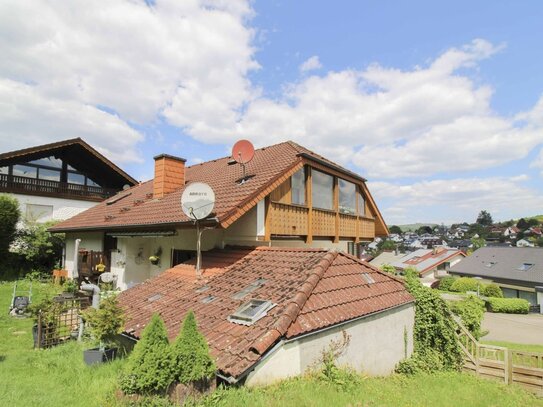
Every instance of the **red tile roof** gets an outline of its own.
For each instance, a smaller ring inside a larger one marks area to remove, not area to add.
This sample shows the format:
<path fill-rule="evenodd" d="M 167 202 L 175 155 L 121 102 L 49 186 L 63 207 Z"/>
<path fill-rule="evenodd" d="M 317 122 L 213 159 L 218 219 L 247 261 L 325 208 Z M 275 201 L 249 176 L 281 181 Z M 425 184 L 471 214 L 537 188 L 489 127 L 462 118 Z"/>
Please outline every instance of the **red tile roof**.
<path fill-rule="evenodd" d="M 126 331 L 138 337 L 154 311 L 160 313 L 167 326 L 169 337 L 173 340 L 178 333 L 185 314 L 192 309 L 196 315 L 199 327 L 206 338 L 219 369 L 223 374 L 238 377 L 258 362 L 264 353 L 282 338 L 292 338 L 349 320 L 395 307 L 413 301 L 402 282 L 347 254 L 320 249 L 264 248 L 247 249 L 231 249 L 204 253 L 203 265 L 214 272 L 204 272 L 205 282 L 198 282 L 185 266 L 176 267 L 120 294 L 120 301 L 127 313 Z M 249 299 L 262 299 L 272 301 L 276 306 L 268 311 L 268 315 L 249 326 L 228 322 L 227 317 Z M 267 279 L 264 285 L 240 300 L 232 299 L 233 295 L 259 278 Z M 214 301 L 205 304 L 200 301 L 210 295 L 216 297 Z M 367 273 L 374 282 L 369 284 L 362 274 Z M 202 292 L 196 289 L 204 285 L 210 288 Z"/>
<path fill-rule="evenodd" d="M 242 184 L 235 182 L 242 177 L 242 169 L 238 164 L 227 165 L 231 158 L 227 157 L 187 167 L 185 175 L 187 183 L 199 181 L 209 184 L 214 190 L 216 198 L 214 213 L 222 227 L 227 227 L 255 205 L 296 171 L 311 157 L 316 162 L 333 168 L 350 177 L 354 177 L 363 182 L 362 178 L 324 158 L 290 141 L 256 150 L 253 160 L 247 164 L 247 175 L 253 176 L 246 182 Z M 159 199 L 153 198 L 153 181 L 151 180 L 121 192 L 113 198 L 87 210 L 51 228 L 55 231 L 128 229 L 150 226 L 170 226 L 190 222 L 181 209 L 180 200 L 184 187 Z M 384 227 L 384 224 L 377 208 L 373 208 Z M 370 196 L 369 202 L 374 203 Z"/>

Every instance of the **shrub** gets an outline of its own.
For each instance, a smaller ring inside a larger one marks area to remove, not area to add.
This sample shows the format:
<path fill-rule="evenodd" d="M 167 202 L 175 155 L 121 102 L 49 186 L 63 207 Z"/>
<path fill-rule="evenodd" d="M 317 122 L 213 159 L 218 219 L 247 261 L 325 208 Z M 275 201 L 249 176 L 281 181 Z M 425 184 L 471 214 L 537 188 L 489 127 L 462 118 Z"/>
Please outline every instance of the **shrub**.
<path fill-rule="evenodd" d="M 484 288 L 483 294 L 488 297 L 501 298 L 503 298 L 503 293 L 501 289 L 497 284 L 491 283 Z"/>
<path fill-rule="evenodd" d="M 112 296 L 101 300 L 99 309 L 89 308 L 83 312 L 83 317 L 86 323 L 88 323 L 87 327 L 90 331 L 93 337 L 100 342 L 100 348 L 102 349 L 107 345 L 114 343 L 115 336 L 121 332 L 124 325 L 124 313 L 118 304 L 117 298 Z"/>
<path fill-rule="evenodd" d="M 159 393 L 165 391 L 173 379 L 171 357 L 171 351 L 167 335 L 166 329 L 162 320 L 158 314 L 154 314 L 149 323 L 143 332 L 141 338 L 136 345 L 130 357 L 120 378 L 120 388 L 127 394 L 146 394 Z"/>
<path fill-rule="evenodd" d="M 527 300 L 515 298 L 488 298 L 487 302 L 489 311 L 491 312 L 500 313 L 527 314 L 529 311 L 530 304 Z"/>
<path fill-rule="evenodd" d="M 210 355 L 208 345 L 205 338 L 198 330 L 196 320 L 193 312 L 189 311 L 186 316 L 181 330 L 173 345 L 172 353 L 173 365 L 173 376 L 175 380 L 185 384 L 199 380 L 210 378 L 215 374 L 216 368 L 215 364 Z"/>
<path fill-rule="evenodd" d="M 439 286 L 437 287 L 441 290 L 446 291 L 451 291 L 451 287 L 453 284 L 457 279 L 456 277 L 450 276 L 446 276 L 439 281 Z"/>
<path fill-rule="evenodd" d="M 457 341 L 455 332 L 456 326 L 450 310 L 445 302 L 436 291 L 423 286 L 414 273 L 408 272 L 406 279 L 407 287 L 409 291 L 415 298 L 414 355 L 415 358 L 421 358 L 426 364 L 424 365 L 436 370 L 459 369 L 462 359 L 461 352 Z M 440 361 L 438 364 L 434 355 L 428 355 L 430 350 L 437 352 Z M 421 361 L 414 361 L 415 365 Z"/>
<path fill-rule="evenodd" d="M 461 318 L 463 324 L 477 340 L 481 337 L 481 324 L 484 313 L 484 308 L 485 302 L 472 295 L 461 301 L 456 301 L 451 304 L 452 311 Z"/>
<path fill-rule="evenodd" d="M 382 264 L 380 267 L 381 270 L 388 273 L 396 275 L 396 269 L 393 265 L 389 264 Z"/>
<path fill-rule="evenodd" d="M 442 370 L 444 369 L 444 363 L 442 355 L 438 352 L 432 349 L 421 352 L 415 352 L 411 358 L 401 361 L 398 365 L 395 370 L 397 373 L 408 374 L 429 373 Z"/>
<path fill-rule="evenodd" d="M 478 281 L 478 280 L 473 278 L 467 277 L 462 277 L 455 280 L 451 286 L 449 291 L 458 292 L 477 291 L 478 286 L 481 290 L 482 286 Z"/>
<path fill-rule="evenodd" d="M 9 248 L 15 237 L 17 229 L 17 224 L 20 218 L 20 213 L 18 201 L 14 198 L 8 195 L 0 195 L 0 261 L 9 252 Z"/>

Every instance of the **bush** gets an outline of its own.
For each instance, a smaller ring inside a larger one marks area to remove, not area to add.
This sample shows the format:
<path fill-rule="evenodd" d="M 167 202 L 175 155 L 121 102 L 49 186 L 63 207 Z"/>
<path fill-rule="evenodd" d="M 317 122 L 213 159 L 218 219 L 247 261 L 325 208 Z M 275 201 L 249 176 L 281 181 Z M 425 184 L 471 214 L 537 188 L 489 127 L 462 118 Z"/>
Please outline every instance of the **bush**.
<path fill-rule="evenodd" d="M 501 289 L 497 284 L 491 283 L 484 288 L 483 293 L 486 297 L 503 298 L 503 293 Z"/>
<path fill-rule="evenodd" d="M 490 312 L 501 313 L 524 314 L 528 314 L 530 306 L 529 302 L 527 300 L 515 298 L 488 298 L 487 303 Z"/>
<path fill-rule="evenodd" d="M 17 229 L 17 224 L 20 218 L 20 213 L 18 201 L 13 197 L 2 194 L 0 197 L 0 255 L 4 256 L 8 251 L 11 244 L 15 237 Z"/>
<path fill-rule="evenodd" d="M 380 267 L 381 270 L 388 273 L 395 275 L 397 271 L 396 272 L 396 268 L 393 265 L 389 264 L 382 264 Z"/>
<path fill-rule="evenodd" d="M 482 290 L 482 284 L 476 279 L 468 277 L 462 277 L 455 280 L 451 286 L 449 291 L 458 292 L 477 291 L 478 286 Z"/>
<path fill-rule="evenodd" d="M 401 361 L 398 365 L 395 370 L 398 373 L 407 374 L 411 375 L 421 373 L 431 373 L 437 371 L 444 370 L 444 363 L 442 355 L 438 352 L 429 348 L 428 350 L 421 352 L 415 352 L 411 358 Z"/>
<path fill-rule="evenodd" d="M 423 286 L 417 277 L 415 273 L 407 272 L 406 283 L 409 291 L 415 298 L 414 354 L 416 358 L 421 358 L 427 366 L 437 370 L 459 369 L 462 361 L 461 351 L 458 344 L 455 331 L 457 326 L 454 321 L 450 310 L 445 302 L 436 291 Z M 430 350 L 438 353 L 440 362 L 437 363 L 435 355 L 429 355 Z M 408 363 L 419 364 L 420 360 Z"/>
<path fill-rule="evenodd" d="M 205 338 L 198 330 L 196 320 L 193 312 L 189 311 L 186 316 L 181 330 L 173 346 L 172 352 L 173 366 L 173 376 L 175 380 L 185 384 L 196 381 L 213 377 L 217 368 L 209 353 L 209 349 Z"/>
<path fill-rule="evenodd" d="M 451 303 L 451 308 L 453 312 L 461 318 L 463 324 L 477 340 L 481 337 L 481 324 L 484 313 L 484 301 L 474 296 L 469 296 L 465 299 Z"/>
<path fill-rule="evenodd" d="M 154 314 L 146 328 L 144 330 L 130 357 L 120 378 L 120 388 L 127 394 L 150 394 L 164 392 L 173 380 L 171 357 L 171 351 L 165 326 L 162 320 L 158 314 Z"/>
<path fill-rule="evenodd" d="M 450 276 L 446 276 L 439 281 L 439 284 L 438 289 L 440 290 L 447 291 L 451 291 L 451 287 L 453 284 L 457 279 L 456 277 Z"/>
<path fill-rule="evenodd" d="M 100 342 L 100 349 L 115 342 L 115 336 L 121 332 L 124 325 L 124 313 L 118 304 L 116 296 L 112 296 L 101 300 L 99 307 L 99 309 L 89 308 L 83 312 L 83 318 L 88 325 L 86 326 L 90 331 L 93 338 Z"/>

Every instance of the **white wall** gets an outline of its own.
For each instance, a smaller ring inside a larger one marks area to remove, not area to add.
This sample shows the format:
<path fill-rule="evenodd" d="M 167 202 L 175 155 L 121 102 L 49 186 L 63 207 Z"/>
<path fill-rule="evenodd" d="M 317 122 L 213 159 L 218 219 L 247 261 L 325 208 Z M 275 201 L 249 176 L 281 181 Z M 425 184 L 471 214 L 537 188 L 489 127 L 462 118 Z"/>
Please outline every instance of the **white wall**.
<path fill-rule="evenodd" d="M 411 355 L 413 350 L 413 331 L 415 310 L 413 304 L 406 305 L 336 327 L 283 344 L 280 348 L 257 366 L 249 375 L 246 381 L 246 385 L 262 385 L 286 378 L 299 375 L 312 368 L 317 367 L 323 351 L 329 348 L 331 342 L 342 338 L 342 331 L 345 330 L 350 337 L 350 342 L 346 350 L 337 360 L 338 365 L 351 367 L 366 374 L 374 376 L 381 376 L 391 374 L 398 362 Z"/>
<path fill-rule="evenodd" d="M 103 251 L 103 232 L 82 232 L 80 233 L 66 233 L 65 265 L 65 269 L 68 270 L 68 275 L 71 279 L 73 277 L 75 246 L 75 239 L 81 239 L 79 249 L 83 249 L 97 251 Z"/>
<path fill-rule="evenodd" d="M 18 200 L 19 202 L 21 213 L 23 217 L 26 215 L 26 205 L 29 204 L 49 206 L 53 206 L 53 215 L 45 218 L 35 219 L 40 222 L 51 220 L 64 220 L 74 216 L 79 213 L 98 204 L 98 202 L 85 201 L 50 197 L 16 194 L 10 194 Z"/>

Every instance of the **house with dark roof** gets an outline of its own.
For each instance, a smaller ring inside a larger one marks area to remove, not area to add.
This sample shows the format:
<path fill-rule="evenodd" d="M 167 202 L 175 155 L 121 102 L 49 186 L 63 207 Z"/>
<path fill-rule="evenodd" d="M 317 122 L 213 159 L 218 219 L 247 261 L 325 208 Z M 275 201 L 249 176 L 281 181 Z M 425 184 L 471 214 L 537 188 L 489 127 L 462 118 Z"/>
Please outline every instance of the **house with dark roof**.
<path fill-rule="evenodd" d="M 218 368 L 217 376 L 228 383 L 265 384 L 302 373 L 321 362 L 322 353 L 333 342 L 340 345 L 341 353 L 336 362 L 347 365 L 371 375 L 385 375 L 391 373 L 398 362 L 411 354 L 413 349 L 414 299 L 407 291 L 402 281 L 346 253 L 328 249 L 273 247 L 215 249 L 205 252 L 203 259 L 204 269 L 202 278 L 195 278 L 194 260 L 189 260 L 121 293 L 118 299 L 126 311 L 127 319 L 124 336 L 137 340 L 153 313 L 158 312 L 164 320 L 171 340 L 178 334 L 184 317 L 189 310 L 193 310 L 197 318 L 199 328 L 206 338 Z"/>
<path fill-rule="evenodd" d="M 441 246 L 430 249 L 420 249 L 413 252 L 409 253 L 393 262 L 392 264 L 397 270 L 402 271 L 408 268 L 412 268 L 418 271 L 420 277 L 429 281 L 433 281 L 436 277 L 446 275 L 449 269 L 465 257 L 465 254 L 459 250 Z"/>
<path fill-rule="evenodd" d="M 76 265 L 86 268 L 89 278 L 97 277 L 96 264 L 104 263 L 117 277 L 117 288 L 126 289 L 194 257 L 196 246 L 196 228 L 194 222 L 183 213 L 180 201 L 184 188 L 196 182 L 207 183 L 213 189 L 216 199 L 213 212 L 200 223 L 205 228 L 201 242 L 203 251 L 234 245 L 239 246 L 309 247 L 335 249 L 358 255 L 361 245 L 388 234 L 386 225 L 369 191 L 364 178 L 291 141 L 256 150 L 253 159 L 242 168 L 230 156 L 186 167 L 185 159 L 164 154 L 155 157 L 155 174 L 153 179 L 124 190 L 95 206 L 55 226 L 52 230 L 66 233 L 66 267 L 70 273 Z M 158 257 L 160 261 L 150 262 L 150 256 Z M 77 259 L 74 254 L 79 244 Z"/>
<path fill-rule="evenodd" d="M 87 209 L 129 187 L 136 185 L 137 181 L 80 138 L 77 138 L 0 154 L 0 193 L 11 193 L 19 202 L 23 216 L 31 220 L 41 222 L 49 220 L 65 220 Z"/>
<path fill-rule="evenodd" d="M 450 268 L 450 274 L 460 276 L 479 277 L 489 282 L 493 282 L 499 285 L 507 298 L 523 298 L 527 300 L 533 305 L 541 305 L 543 301 L 543 248 L 497 247 L 482 247 Z"/>

